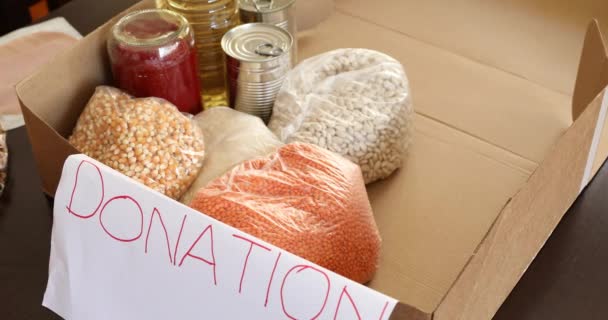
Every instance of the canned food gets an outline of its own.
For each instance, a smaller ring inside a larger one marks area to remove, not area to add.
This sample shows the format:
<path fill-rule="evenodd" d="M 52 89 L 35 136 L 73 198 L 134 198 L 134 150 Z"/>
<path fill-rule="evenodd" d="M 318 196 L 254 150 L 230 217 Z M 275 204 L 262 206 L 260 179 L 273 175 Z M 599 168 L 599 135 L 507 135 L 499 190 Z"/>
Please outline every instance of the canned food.
<path fill-rule="evenodd" d="M 291 58 L 293 38 L 287 31 L 273 25 L 261 23 L 252 23 L 239 26 L 226 33 L 222 39 L 222 47 L 226 55 L 228 85 L 230 106 L 239 111 L 258 116 L 265 122 L 269 120 L 277 93 L 281 87 L 287 73 L 291 68 Z"/>
<path fill-rule="evenodd" d="M 292 65 L 297 64 L 297 41 L 296 34 L 297 32 L 295 0 L 239 0 L 239 9 L 240 19 L 242 23 L 256 23 L 254 22 L 273 24 L 286 30 L 293 36 L 292 61 Z"/>

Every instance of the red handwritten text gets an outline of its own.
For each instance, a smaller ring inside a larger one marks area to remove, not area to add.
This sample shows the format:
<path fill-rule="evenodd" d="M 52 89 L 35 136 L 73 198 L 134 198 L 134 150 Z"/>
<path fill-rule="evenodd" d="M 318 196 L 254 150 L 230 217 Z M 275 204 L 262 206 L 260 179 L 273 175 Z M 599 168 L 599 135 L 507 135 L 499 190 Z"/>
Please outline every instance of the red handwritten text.
<path fill-rule="evenodd" d="M 171 254 L 171 250 L 168 232 L 164 223 L 162 216 L 157 208 L 154 208 L 150 218 L 150 221 L 145 241 L 145 253 L 148 253 L 148 242 L 153 221 L 156 215 L 164 233 L 165 238 L 167 246 L 168 254 L 170 262 L 173 263 L 173 260 Z"/>
<path fill-rule="evenodd" d="M 320 309 L 311 319 L 312 320 L 317 319 L 322 313 L 326 306 L 329 295 L 331 288 L 331 283 L 329 278 L 327 274 L 323 271 L 315 267 L 307 265 L 296 265 L 289 270 L 284 277 L 280 292 L 281 302 L 282 307 L 284 314 L 292 320 L 301 319 L 301 317 L 295 317 L 286 310 L 285 301 L 285 296 L 284 291 L 287 280 L 292 272 L 296 270 L 296 274 L 297 274 L 303 271 L 310 270 L 314 271 L 322 275 L 325 279 L 327 283 L 327 288 L 325 292 L 325 296 L 322 305 Z"/>
<path fill-rule="evenodd" d="M 190 257 L 201 261 L 213 267 L 213 272 L 214 284 L 217 285 L 216 265 L 214 249 L 213 230 L 212 225 L 210 225 L 202 231 L 198 237 L 192 244 L 188 250 L 183 256 L 178 266 L 182 266 L 186 257 Z M 210 239 L 209 243 L 211 258 L 211 260 L 208 260 L 202 257 L 195 255 L 191 253 L 194 248 L 199 242 L 203 236 L 208 232 L 209 230 L 209 239 Z"/>
<path fill-rule="evenodd" d="M 249 242 L 250 245 L 244 262 L 240 280 L 239 285 L 239 291 L 237 292 L 241 293 L 247 267 L 250 255 L 251 255 L 254 246 L 264 249 L 267 251 L 271 251 L 271 249 L 253 240 L 248 239 L 239 235 L 233 234 L 233 237 Z"/>

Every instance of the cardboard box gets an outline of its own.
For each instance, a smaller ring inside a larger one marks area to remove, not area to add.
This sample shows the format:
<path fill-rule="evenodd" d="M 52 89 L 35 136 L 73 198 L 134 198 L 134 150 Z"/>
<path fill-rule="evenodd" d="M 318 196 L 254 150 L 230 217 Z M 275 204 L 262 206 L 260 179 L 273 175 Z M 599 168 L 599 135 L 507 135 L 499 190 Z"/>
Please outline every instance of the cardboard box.
<path fill-rule="evenodd" d="M 525 1 L 493 2 L 459 1 L 445 5 L 440 1 L 416 1 L 386 0 L 360 3 L 352 0 L 336 1 L 336 12 L 326 21 L 299 39 L 299 57 L 304 58 L 339 47 L 365 47 L 386 52 L 402 62 L 410 78 L 417 115 L 415 141 L 404 168 L 388 179 L 369 186 L 368 191 L 384 242 L 379 272 L 369 286 L 400 301 L 390 319 L 490 319 L 515 285 L 567 210 L 604 161 L 608 153 L 608 126 L 604 126 L 608 100 L 604 90 L 608 82 L 608 59 L 598 24 L 594 20 L 588 27 L 575 85 L 576 60 L 583 35 L 581 23 L 607 5 L 590 1 L 579 4 L 576 10 L 544 1 L 531 4 Z M 105 47 L 106 35 L 115 18 L 82 40 L 72 49 L 18 85 L 17 89 L 45 192 L 54 194 L 66 156 L 78 152 L 65 141 L 96 85 L 111 83 Z M 145 1 L 131 9 L 149 6 Z"/>

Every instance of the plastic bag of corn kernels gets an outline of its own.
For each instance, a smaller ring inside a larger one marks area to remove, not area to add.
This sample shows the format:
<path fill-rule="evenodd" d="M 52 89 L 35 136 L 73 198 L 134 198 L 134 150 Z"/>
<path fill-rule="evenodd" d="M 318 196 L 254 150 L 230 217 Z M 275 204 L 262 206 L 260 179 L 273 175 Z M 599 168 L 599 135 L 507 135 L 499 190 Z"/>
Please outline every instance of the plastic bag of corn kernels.
<path fill-rule="evenodd" d="M 205 144 L 206 154 L 203 167 L 195 181 L 182 197 L 180 201 L 188 206 L 196 192 L 214 179 L 220 176 L 235 166 L 247 160 L 267 155 L 283 145 L 278 139 L 266 126 L 260 118 L 225 107 L 215 107 L 198 114 L 193 119 L 194 123 L 201 129 L 205 138 Z"/>
<path fill-rule="evenodd" d="M 378 232 L 359 167 L 350 161 L 334 153 L 310 144 L 293 143 L 284 146 L 268 156 L 244 162 L 198 191 L 190 206 L 195 209 L 232 226 L 360 283 L 371 280 L 377 268 L 381 240 Z"/>
<path fill-rule="evenodd" d="M 158 98 L 135 98 L 118 89 L 99 85 L 80 116 L 69 141 L 77 150 L 148 186 L 174 199 L 179 199 L 195 179 L 203 163 L 204 153 L 203 135 L 200 129 L 188 118 L 180 113 L 176 107 L 166 100 Z"/>
<path fill-rule="evenodd" d="M 401 64 L 390 56 L 369 49 L 339 49 L 304 60 L 289 72 L 277 96 L 269 124 L 269 128 L 285 143 L 296 142 L 311 143 L 335 152 L 360 165 L 366 184 L 387 177 L 401 166 L 412 137 L 414 116 L 408 80 Z"/>

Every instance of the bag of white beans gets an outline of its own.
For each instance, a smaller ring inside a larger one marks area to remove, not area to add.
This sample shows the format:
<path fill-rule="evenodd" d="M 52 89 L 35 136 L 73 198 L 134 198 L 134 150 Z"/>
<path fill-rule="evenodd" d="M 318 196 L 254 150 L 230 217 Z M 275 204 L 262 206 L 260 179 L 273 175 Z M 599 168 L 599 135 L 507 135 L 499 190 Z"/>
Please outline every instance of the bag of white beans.
<path fill-rule="evenodd" d="M 276 99 L 269 127 L 284 143 L 299 142 L 311 143 L 340 154 L 359 165 L 366 184 L 387 177 L 401 166 L 411 139 L 413 128 L 413 111 L 408 80 L 401 64 L 392 57 L 376 51 L 365 49 L 339 49 L 307 59 L 289 72 Z"/>
<path fill-rule="evenodd" d="M 206 155 L 203 167 L 196 179 L 180 200 L 184 204 L 189 205 L 199 189 L 205 186 L 214 179 L 219 177 L 234 167 L 247 160 L 265 156 L 273 152 L 278 148 L 283 145 L 278 139 L 266 126 L 260 118 L 225 107 L 214 107 L 196 115 L 193 119 L 194 123 L 201 129 L 205 138 Z"/>
<path fill-rule="evenodd" d="M 76 149 L 133 179 L 174 199 L 179 199 L 195 179 L 203 163 L 205 152 L 202 132 L 189 118 L 180 113 L 174 105 L 164 99 L 156 98 L 135 98 L 118 89 L 99 85 L 80 116 L 69 141 Z"/>

